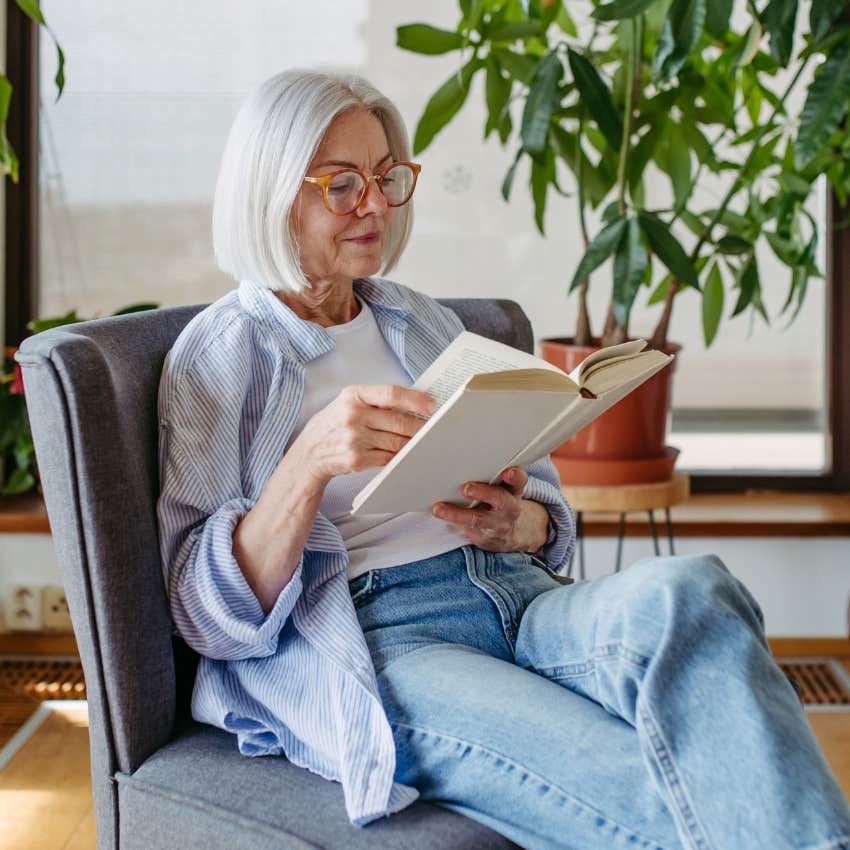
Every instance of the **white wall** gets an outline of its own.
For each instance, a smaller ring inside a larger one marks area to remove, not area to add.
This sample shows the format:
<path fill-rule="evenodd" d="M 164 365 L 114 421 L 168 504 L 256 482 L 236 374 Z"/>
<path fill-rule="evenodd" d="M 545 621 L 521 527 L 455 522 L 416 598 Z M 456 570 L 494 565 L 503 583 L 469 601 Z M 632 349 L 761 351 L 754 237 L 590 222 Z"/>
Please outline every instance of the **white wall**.
<path fill-rule="evenodd" d="M 681 538 L 676 541 L 676 554 L 714 553 L 749 587 L 765 612 L 767 633 L 771 636 L 813 636 L 846 637 L 848 633 L 847 615 L 850 586 L 847 567 L 850 562 L 850 538 L 723 538 L 719 539 Z M 0 582 L 7 584 L 53 584 L 62 583 L 49 535 L 0 535 Z M 589 579 L 613 570 L 617 541 L 613 538 L 589 538 L 585 543 Z M 622 562 L 625 566 L 644 556 L 652 554 L 651 538 L 626 536 Z M 667 554 L 666 540 L 662 540 L 662 552 Z M 578 576 L 578 562 L 576 558 L 573 575 Z M 5 628 L 0 621 L 0 632 Z"/>

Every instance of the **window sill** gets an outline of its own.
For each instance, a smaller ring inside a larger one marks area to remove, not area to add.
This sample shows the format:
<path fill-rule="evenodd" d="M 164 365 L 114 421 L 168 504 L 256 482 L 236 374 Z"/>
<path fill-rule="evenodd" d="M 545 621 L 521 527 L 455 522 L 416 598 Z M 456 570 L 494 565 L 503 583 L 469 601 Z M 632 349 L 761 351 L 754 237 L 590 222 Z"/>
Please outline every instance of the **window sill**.
<path fill-rule="evenodd" d="M 670 508 L 674 537 L 850 537 L 850 493 L 801 493 L 770 491 L 750 491 L 743 493 L 729 494 L 707 493 L 692 494 L 686 502 Z M 583 518 L 585 536 L 618 536 L 619 515 L 614 513 L 597 513 L 585 512 Z M 626 535 L 651 536 L 651 531 L 646 511 L 626 514 Z M 663 510 L 655 510 L 654 516 L 659 535 L 666 534 Z"/>
<path fill-rule="evenodd" d="M 50 528 L 46 510 L 42 497 L 36 494 L 28 494 L 23 496 L 5 497 L 0 498 L 0 533 L 39 533 L 50 534 Z"/>

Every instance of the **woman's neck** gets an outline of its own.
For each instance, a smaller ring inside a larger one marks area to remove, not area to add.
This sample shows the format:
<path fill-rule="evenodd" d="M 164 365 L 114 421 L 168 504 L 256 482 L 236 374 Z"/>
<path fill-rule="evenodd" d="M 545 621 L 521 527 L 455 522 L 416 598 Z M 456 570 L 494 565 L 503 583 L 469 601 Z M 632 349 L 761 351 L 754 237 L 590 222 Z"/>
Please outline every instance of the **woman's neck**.
<path fill-rule="evenodd" d="M 274 294 L 301 319 L 327 327 L 347 323 L 357 316 L 361 308 L 354 294 L 352 280 L 346 285 L 333 284 L 326 286 L 314 284 L 311 288 L 299 292 L 279 291 Z"/>

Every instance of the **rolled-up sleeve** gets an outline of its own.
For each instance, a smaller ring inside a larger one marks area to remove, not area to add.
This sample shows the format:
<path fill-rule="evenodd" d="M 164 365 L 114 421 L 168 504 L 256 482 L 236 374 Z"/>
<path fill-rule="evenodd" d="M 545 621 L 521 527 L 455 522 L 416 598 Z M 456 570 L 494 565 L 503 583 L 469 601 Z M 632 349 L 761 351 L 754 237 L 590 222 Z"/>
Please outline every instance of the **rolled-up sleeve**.
<path fill-rule="evenodd" d="M 170 407 L 161 390 L 159 463 L 160 469 L 160 495 L 157 507 L 162 565 L 172 618 L 177 633 L 199 654 L 217 660 L 239 660 L 270 656 L 276 651 L 280 633 L 302 591 L 303 552 L 296 570 L 266 615 L 233 554 L 233 531 L 244 516 L 252 509 L 254 503 L 241 492 L 241 460 L 237 436 L 230 434 L 226 406 L 219 418 L 212 402 L 193 412 L 184 392 L 179 404 Z"/>
<path fill-rule="evenodd" d="M 539 502 L 548 509 L 550 521 L 550 540 L 544 548 L 542 553 L 548 570 L 558 574 L 566 574 L 575 545 L 576 535 L 574 516 L 561 491 L 560 477 L 549 455 L 525 467 L 529 477 L 523 493 L 523 498 Z"/>

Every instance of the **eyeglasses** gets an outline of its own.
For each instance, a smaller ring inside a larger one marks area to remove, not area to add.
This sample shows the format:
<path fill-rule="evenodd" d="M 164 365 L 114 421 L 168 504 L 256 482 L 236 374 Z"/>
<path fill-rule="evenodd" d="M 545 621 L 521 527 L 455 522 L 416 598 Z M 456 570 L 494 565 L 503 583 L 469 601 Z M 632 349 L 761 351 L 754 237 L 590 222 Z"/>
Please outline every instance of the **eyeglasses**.
<path fill-rule="evenodd" d="M 325 206 L 334 215 L 343 216 L 352 213 L 362 204 L 368 193 L 369 184 L 373 179 L 391 207 L 400 207 L 409 201 L 413 193 L 421 166 L 413 162 L 398 161 L 390 164 L 379 173 L 368 177 L 359 169 L 344 169 L 317 177 L 304 176 L 304 181 L 318 185 L 322 188 Z"/>

